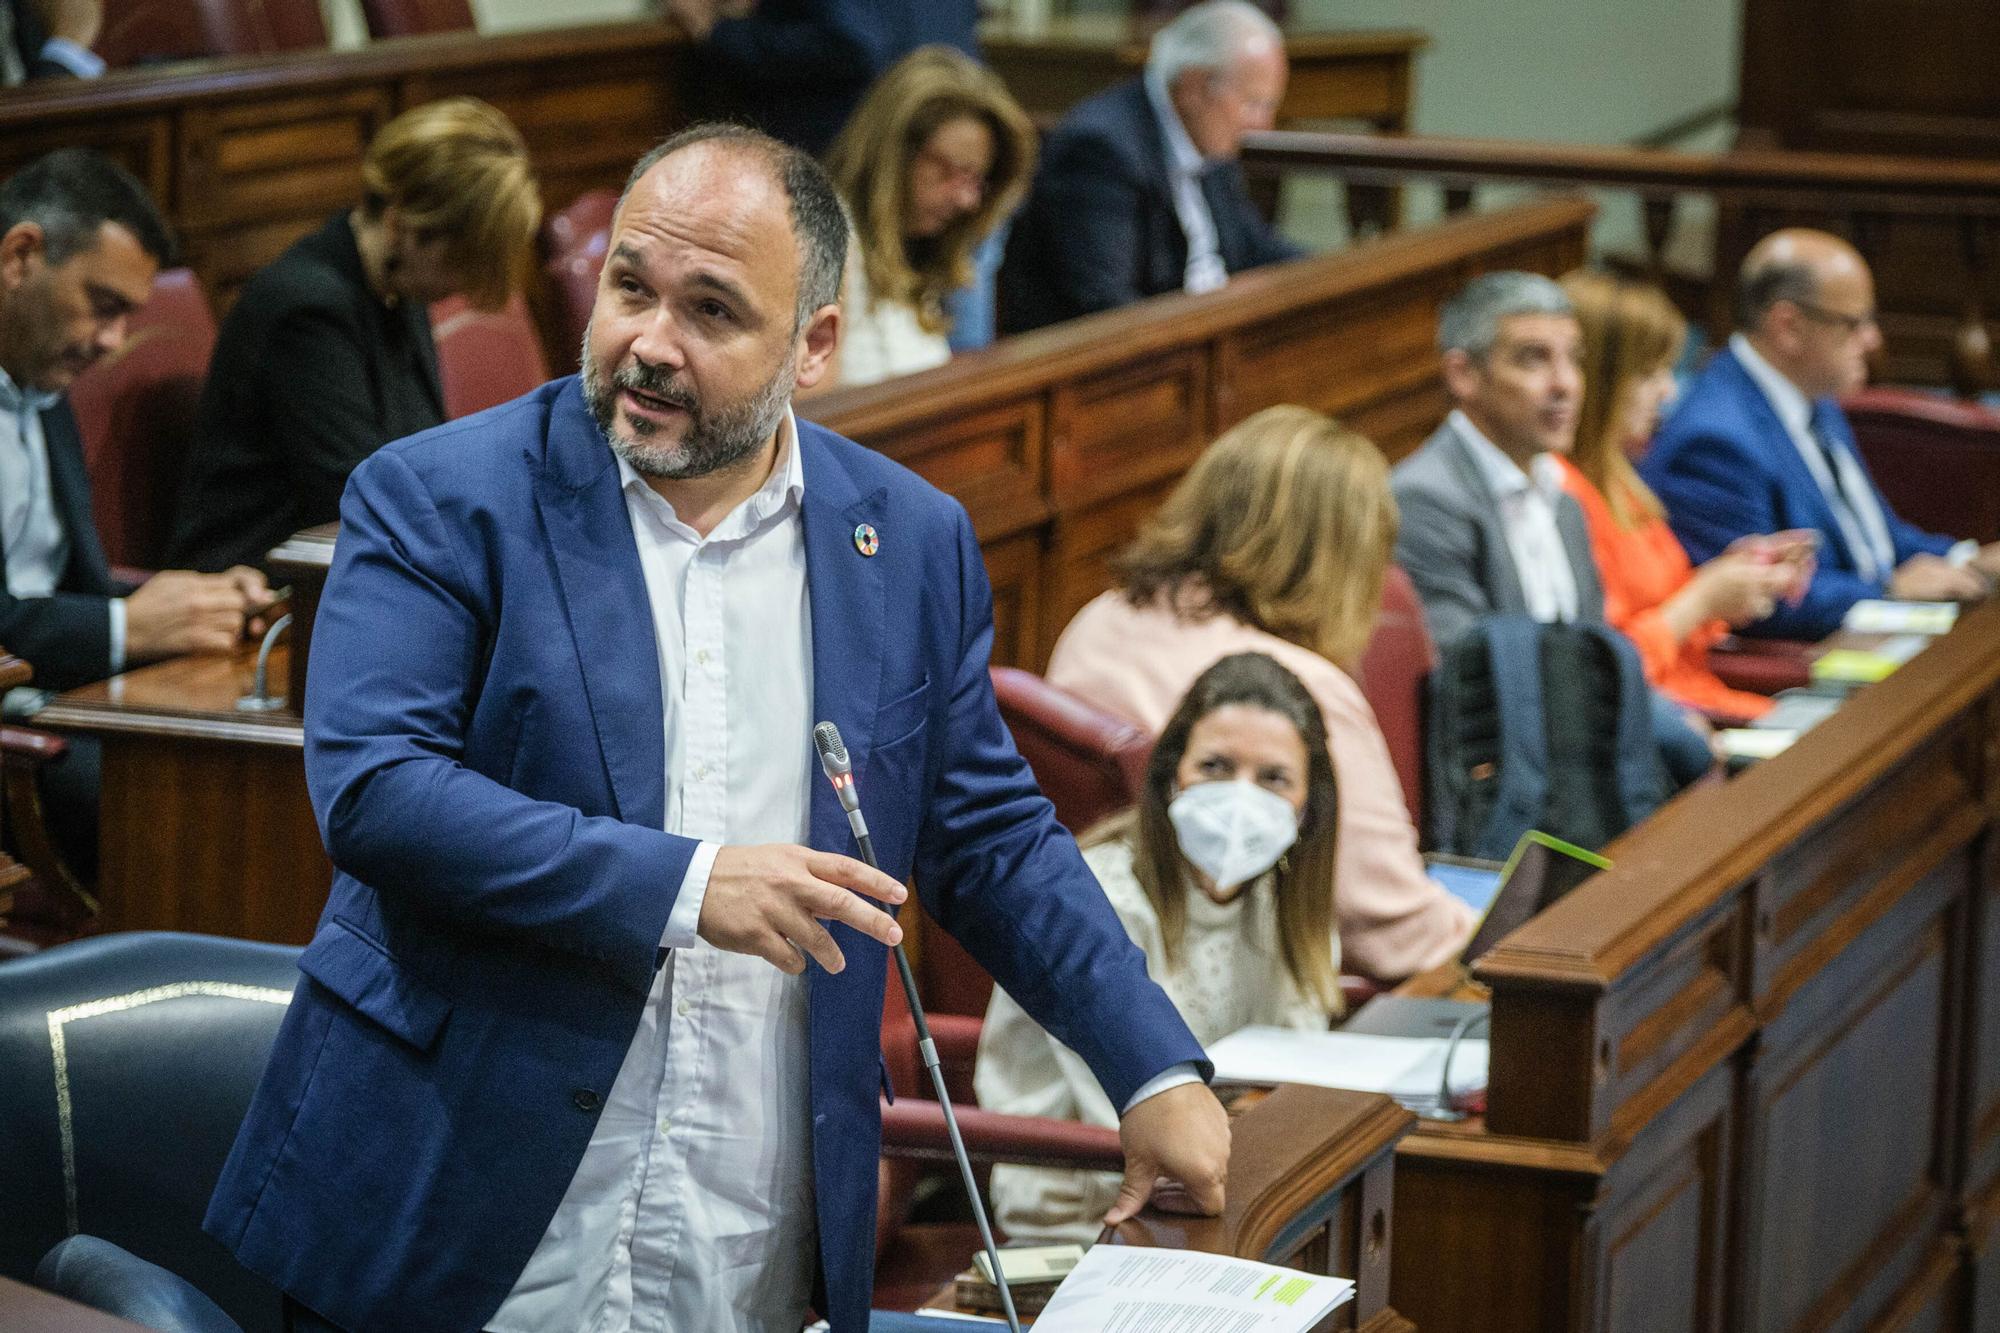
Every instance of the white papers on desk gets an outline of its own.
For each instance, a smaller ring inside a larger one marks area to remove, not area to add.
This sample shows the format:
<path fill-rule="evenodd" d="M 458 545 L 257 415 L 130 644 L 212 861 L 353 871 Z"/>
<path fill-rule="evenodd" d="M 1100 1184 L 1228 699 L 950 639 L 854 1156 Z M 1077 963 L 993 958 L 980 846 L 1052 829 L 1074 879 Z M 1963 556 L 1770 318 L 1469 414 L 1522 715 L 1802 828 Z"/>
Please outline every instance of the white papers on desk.
<path fill-rule="evenodd" d="M 1842 626 L 1844 630 L 1861 633 L 1940 635 L 1949 632 L 1955 624 L 1959 611 L 1958 604 L 1950 602 L 1893 601 L 1878 599 L 1864 599 L 1855 603 L 1844 616 Z"/>
<path fill-rule="evenodd" d="M 1446 1053 L 1451 1044 L 1447 1039 L 1394 1037 L 1336 1032 L 1315 1032 L 1254 1025 L 1235 1032 L 1207 1048 L 1219 1082 L 1258 1084 L 1296 1083 L 1386 1094 L 1418 1114 L 1435 1114 L 1440 1108 Z M 1487 1087 L 1489 1048 L 1485 1039 L 1462 1038 L 1451 1053 L 1451 1097 L 1456 1100 Z"/>
<path fill-rule="evenodd" d="M 1249 1260 L 1182 1250 L 1153 1249 L 1101 1244 L 1093 1247 L 1064 1281 L 1035 1322 L 1036 1333 L 1149 1333 L 1170 1328 L 1175 1333 L 1305 1333 L 1353 1296 L 1354 1282 L 1341 1278 L 1308 1274 Z"/>

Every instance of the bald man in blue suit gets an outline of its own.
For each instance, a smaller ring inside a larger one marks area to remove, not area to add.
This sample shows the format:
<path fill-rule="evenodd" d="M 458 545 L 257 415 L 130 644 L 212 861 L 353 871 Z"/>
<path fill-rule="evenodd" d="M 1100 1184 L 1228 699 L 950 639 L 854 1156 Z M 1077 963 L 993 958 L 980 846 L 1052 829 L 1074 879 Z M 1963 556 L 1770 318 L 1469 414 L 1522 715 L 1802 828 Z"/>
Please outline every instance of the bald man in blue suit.
<path fill-rule="evenodd" d="M 354 472 L 316 632 L 306 701 L 307 779 L 337 877 L 268 1069 L 210 1207 L 207 1229 L 292 1299 L 294 1329 L 797 1331 L 810 1301 L 841 1331 L 867 1327 L 879 1143 L 880 1028 L 893 905 L 913 874 L 928 908 L 1027 1010 L 1088 1061 L 1123 1114 L 1129 1186 L 1111 1215 L 1136 1211 L 1159 1174 L 1185 1182 L 1202 1205 L 1219 1210 L 1229 1134 L 1200 1050 L 1111 911 L 1002 726 L 988 680 L 992 601 L 971 524 L 962 508 L 886 458 L 791 416 L 791 389 L 820 379 L 836 346 L 846 221 L 830 183 L 812 160 L 745 129 L 697 127 L 642 160 L 616 217 L 581 377 L 382 449 Z M 819 718 L 836 723 L 851 754 L 881 873 L 853 859 L 848 821 L 814 765 L 808 732 Z"/>

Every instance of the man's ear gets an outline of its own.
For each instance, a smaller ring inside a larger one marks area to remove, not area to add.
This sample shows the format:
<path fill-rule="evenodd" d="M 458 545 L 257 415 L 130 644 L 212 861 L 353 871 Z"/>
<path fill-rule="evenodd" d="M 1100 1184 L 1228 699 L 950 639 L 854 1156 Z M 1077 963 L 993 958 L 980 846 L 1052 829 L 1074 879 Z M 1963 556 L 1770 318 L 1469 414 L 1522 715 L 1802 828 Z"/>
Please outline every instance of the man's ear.
<path fill-rule="evenodd" d="M 1461 401 L 1475 396 L 1479 389 L 1482 372 L 1479 364 L 1466 350 L 1454 348 L 1445 352 L 1442 358 L 1443 377 L 1448 391 L 1453 399 Z"/>
<path fill-rule="evenodd" d="M 32 221 L 21 221 L 0 236 L 0 290 L 15 290 L 24 283 L 35 261 L 46 255 L 46 237 L 41 225 Z"/>
<path fill-rule="evenodd" d="M 798 369 L 796 383 L 799 388 L 809 389 L 818 385 L 828 374 L 837 352 L 841 321 L 840 307 L 836 304 L 827 304 L 811 315 L 798 341 Z"/>

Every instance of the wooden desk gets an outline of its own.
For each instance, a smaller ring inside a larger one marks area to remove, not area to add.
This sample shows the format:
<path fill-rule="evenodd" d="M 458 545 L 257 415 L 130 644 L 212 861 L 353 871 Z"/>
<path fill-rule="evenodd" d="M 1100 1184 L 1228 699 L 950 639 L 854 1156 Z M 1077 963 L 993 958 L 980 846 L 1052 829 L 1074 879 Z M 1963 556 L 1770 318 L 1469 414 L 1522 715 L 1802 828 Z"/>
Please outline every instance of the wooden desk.
<path fill-rule="evenodd" d="M 1334 1313 L 1319 1329 L 1387 1333 L 1414 1328 L 1390 1304 L 1393 1179 L 1396 1146 L 1416 1119 L 1385 1096 L 1288 1084 L 1234 1116 L 1226 1210 L 1220 1218 L 1190 1218 L 1149 1209 L 1113 1232 L 1107 1243 L 1190 1250 L 1256 1260 L 1356 1281 L 1356 1298 Z M 934 1304 L 950 1307 L 949 1287 Z"/>
<path fill-rule="evenodd" d="M 1081 100 L 1143 73 L 1151 29 L 1123 15 L 1083 14 L 1056 17 L 1041 25 L 1024 25 L 1010 18 L 987 21 L 979 31 L 983 56 L 1029 113 L 1048 120 L 1059 117 Z M 1386 133 L 1408 129 L 1414 59 L 1429 43 L 1428 35 L 1412 30 L 1332 32 L 1287 31 L 1285 39 L 1291 74 L 1276 120 L 1283 127 L 1330 120 L 1360 121 Z"/>
<path fill-rule="evenodd" d="M 1722 785 L 1687 793 L 1607 850 L 1617 864 L 1499 944 L 1474 970 L 1493 998 L 1489 1114 L 1461 1125 L 1422 1123 L 1397 1150 L 1395 1306 L 1429 1330 L 2000 1329 L 2000 691 L 2000 603 L 1968 611 L 1954 632 L 1776 757 Z"/>
<path fill-rule="evenodd" d="M 256 649 L 249 644 L 230 657 L 193 657 L 162 663 L 65 693 L 35 717 L 36 726 L 96 737 L 103 749 L 99 883 L 105 930 L 186 930 L 295 944 L 309 942 L 332 877 L 304 789 L 302 721 L 292 709 L 261 713 L 238 711 L 235 701 L 252 690 Z M 281 645 L 271 656 L 271 688 L 282 693 L 288 678 L 288 650 Z"/>

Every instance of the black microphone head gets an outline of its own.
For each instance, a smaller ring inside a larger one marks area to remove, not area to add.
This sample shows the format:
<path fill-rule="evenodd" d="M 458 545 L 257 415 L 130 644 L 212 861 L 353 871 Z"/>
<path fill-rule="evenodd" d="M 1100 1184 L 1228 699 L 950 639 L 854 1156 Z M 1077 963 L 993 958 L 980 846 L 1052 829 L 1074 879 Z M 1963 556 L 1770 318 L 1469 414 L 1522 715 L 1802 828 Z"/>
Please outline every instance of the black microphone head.
<path fill-rule="evenodd" d="M 851 772 L 851 764 L 849 756 L 837 726 L 829 721 L 822 721 L 814 727 L 813 739 L 822 766 L 830 776 Z"/>

